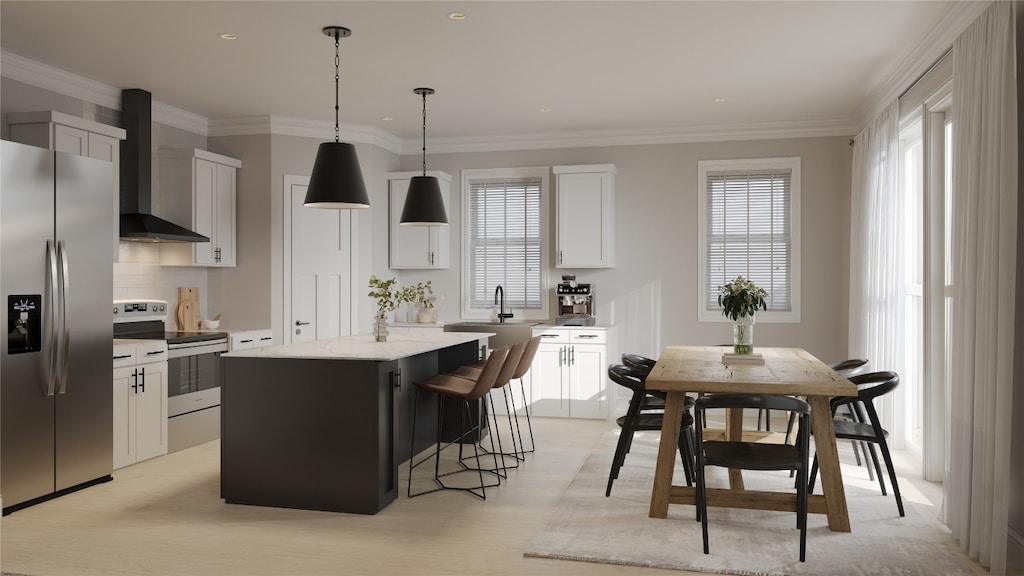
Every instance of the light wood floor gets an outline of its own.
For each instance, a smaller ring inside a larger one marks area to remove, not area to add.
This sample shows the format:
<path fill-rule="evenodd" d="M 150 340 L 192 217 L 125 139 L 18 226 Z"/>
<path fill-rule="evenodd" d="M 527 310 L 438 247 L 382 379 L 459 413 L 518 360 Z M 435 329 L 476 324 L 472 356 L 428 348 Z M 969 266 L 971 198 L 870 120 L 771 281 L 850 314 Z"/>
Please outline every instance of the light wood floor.
<path fill-rule="evenodd" d="M 539 448 L 500 488 L 489 491 L 485 502 L 460 492 L 442 492 L 409 499 L 404 496 L 404 466 L 402 496 L 379 514 L 366 516 L 230 505 L 219 499 L 219 442 L 213 442 L 116 471 L 114 481 L 4 516 L 0 530 L 0 565 L 4 571 L 40 576 L 84 575 L 227 575 L 476 574 L 682 575 L 686 572 L 524 558 L 522 554 L 591 450 L 604 433 L 615 426 L 611 421 L 537 419 L 533 422 Z M 941 488 L 922 483 L 931 498 L 941 494 Z M 430 471 L 418 468 L 416 477 Z"/>

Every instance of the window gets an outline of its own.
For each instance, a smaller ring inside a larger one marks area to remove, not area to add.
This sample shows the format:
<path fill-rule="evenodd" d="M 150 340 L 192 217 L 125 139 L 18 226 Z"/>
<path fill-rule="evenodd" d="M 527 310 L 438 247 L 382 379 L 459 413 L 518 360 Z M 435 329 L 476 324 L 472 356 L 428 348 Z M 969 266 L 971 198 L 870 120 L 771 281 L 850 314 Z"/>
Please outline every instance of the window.
<path fill-rule="evenodd" d="M 466 223 L 463 229 L 463 318 L 484 318 L 492 316 L 496 286 L 501 285 L 505 295 L 506 307 L 513 310 L 517 318 L 544 319 L 548 317 L 548 299 L 546 295 L 546 220 L 544 206 L 546 202 L 549 168 L 534 168 L 479 170 L 464 170 L 462 174 L 463 208 Z"/>
<path fill-rule="evenodd" d="M 742 160 L 698 161 L 700 205 L 700 321 L 726 321 L 717 302 L 718 287 L 742 275 L 768 291 L 767 311 L 757 314 L 758 322 L 800 322 L 800 244 L 799 239 L 800 159 L 795 157 Z"/>

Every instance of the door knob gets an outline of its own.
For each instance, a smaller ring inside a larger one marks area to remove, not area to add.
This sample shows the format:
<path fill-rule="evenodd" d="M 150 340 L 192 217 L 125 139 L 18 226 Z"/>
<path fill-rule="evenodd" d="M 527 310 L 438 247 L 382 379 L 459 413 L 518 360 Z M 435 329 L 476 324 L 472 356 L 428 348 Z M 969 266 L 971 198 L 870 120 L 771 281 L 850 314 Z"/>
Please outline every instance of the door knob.
<path fill-rule="evenodd" d="M 296 326 L 301 326 L 308 325 L 311 323 L 298 320 L 295 323 Z"/>

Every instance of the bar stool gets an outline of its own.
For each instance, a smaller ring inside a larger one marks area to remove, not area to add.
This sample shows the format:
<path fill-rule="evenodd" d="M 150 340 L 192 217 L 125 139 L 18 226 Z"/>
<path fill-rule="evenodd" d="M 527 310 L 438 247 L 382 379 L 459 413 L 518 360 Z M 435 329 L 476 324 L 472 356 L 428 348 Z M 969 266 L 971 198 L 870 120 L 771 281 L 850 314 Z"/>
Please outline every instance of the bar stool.
<path fill-rule="evenodd" d="M 469 471 L 462 462 L 461 456 L 463 439 L 481 431 L 480 420 L 473 424 L 470 409 L 470 402 L 480 399 L 492 389 L 504 364 L 510 348 L 505 346 L 492 351 L 485 364 L 478 379 L 473 380 L 449 374 L 439 374 L 425 381 L 415 383 L 417 392 L 414 397 L 412 435 L 410 443 L 410 466 L 407 490 L 408 498 L 443 490 L 458 490 L 468 492 L 484 500 L 486 499 L 486 488 L 500 486 L 500 475 L 496 483 L 486 484 L 483 477 L 484 468 L 480 459 L 480 451 L 476 441 L 472 441 L 477 467 L 471 471 L 476 471 L 479 477 L 479 486 L 463 487 L 446 485 L 441 478 Z M 430 459 L 430 455 L 415 463 L 414 445 L 416 425 L 416 417 L 419 395 L 421 390 L 461 400 L 463 405 L 462 424 L 462 432 L 458 438 L 446 444 L 444 449 L 456 442 L 460 443 L 460 469 L 444 473 L 440 473 L 440 454 L 442 450 L 441 427 L 444 420 L 444 399 L 439 397 L 438 406 L 437 437 L 434 455 L 435 466 L 433 480 L 437 484 L 436 488 L 413 494 L 411 488 L 413 472 L 417 466 Z M 495 455 L 494 462 L 497 470 L 497 459 Z"/>
<path fill-rule="evenodd" d="M 494 422 L 495 406 L 491 392 L 500 387 L 507 401 L 507 387 L 525 352 L 529 341 L 522 341 L 511 346 L 493 383 L 492 388 L 486 395 L 490 403 L 490 411 L 487 419 L 493 424 Z M 509 422 L 510 438 L 512 442 L 512 452 L 504 452 L 501 437 L 494 423 L 492 441 L 497 437 L 498 448 L 494 453 L 501 456 L 502 460 L 500 476 L 507 477 L 507 468 L 518 468 L 518 462 L 523 459 L 517 449 L 513 417 L 509 415 Z M 483 371 L 475 364 L 461 366 L 449 375 L 451 375 L 476 381 L 477 379 L 482 378 Z M 513 457 L 516 461 L 514 466 L 506 465 L 505 456 Z M 485 369 L 490 358 L 485 361 Z"/>

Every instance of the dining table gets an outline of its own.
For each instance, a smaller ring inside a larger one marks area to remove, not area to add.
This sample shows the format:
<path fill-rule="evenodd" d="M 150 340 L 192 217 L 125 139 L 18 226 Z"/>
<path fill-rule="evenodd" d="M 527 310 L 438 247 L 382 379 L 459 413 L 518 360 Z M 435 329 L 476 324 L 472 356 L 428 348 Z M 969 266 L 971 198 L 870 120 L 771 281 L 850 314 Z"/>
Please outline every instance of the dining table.
<path fill-rule="evenodd" d="M 827 515 L 828 525 L 832 531 L 850 532 L 851 528 L 836 443 L 830 400 L 835 397 L 856 396 L 857 387 L 807 351 L 799 348 L 756 348 L 763 362 L 759 363 L 748 358 L 734 360 L 724 355 L 722 346 L 667 346 L 646 379 L 646 389 L 666 392 L 666 401 L 649 514 L 650 518 L 667 518 L 669 504 L 696 504 L 696 487 L 673 485 L 676 452 L 687 393 L 737 393 L 805 396 L 811 408 L 810 419 L 820 471 L 822 494 L 808 496 L 808 512 Z M 796 511 L 796 492 L 745 490 L 741 470 L 729 470 L 729 488 L 708 488 L 707 498 L 709 506 L 782 511 Z M 729 441 L 745 440 L 742 409 L 728 409 L 724 437 Z"/>

